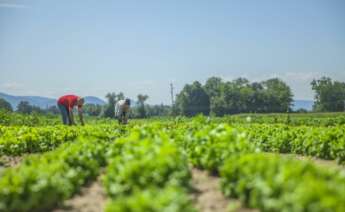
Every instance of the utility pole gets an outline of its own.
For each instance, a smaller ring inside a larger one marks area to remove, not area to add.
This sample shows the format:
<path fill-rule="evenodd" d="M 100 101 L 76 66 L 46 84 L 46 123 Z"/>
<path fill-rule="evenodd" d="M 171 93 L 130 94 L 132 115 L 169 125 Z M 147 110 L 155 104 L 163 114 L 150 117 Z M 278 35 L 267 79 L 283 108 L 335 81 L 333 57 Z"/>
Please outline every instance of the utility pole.
<path fill-rule="evenodd" d="M 174 104 L 174 88 L 172 83 L 170 83 L 170 87 L 171 97 L 172 107 Z"/>

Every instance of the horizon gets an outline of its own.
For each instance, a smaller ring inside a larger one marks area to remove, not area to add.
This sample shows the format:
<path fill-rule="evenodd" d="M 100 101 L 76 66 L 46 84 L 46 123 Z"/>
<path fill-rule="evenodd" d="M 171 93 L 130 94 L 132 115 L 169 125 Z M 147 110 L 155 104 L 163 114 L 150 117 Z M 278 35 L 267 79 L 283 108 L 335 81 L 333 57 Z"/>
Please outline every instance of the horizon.
<path fill-rule="evenodd" d="M 56 98 L 52 97 L 43 96 L 31 95 L 15 95 L 8 93 L 0 91 L 0 94 L 9 95 L 9 96 L 18 97 L 37 97 L 42 98 L 40 97 L 51 99 L 57 100 L 59 97 Z M 80 96 L 84 98 L 87 97 L 95 97 L 100 99 L 106 102 L 107 102 L 107 99 L 103 97 L 103 98 L 99 96 Z M 293 102 L 296 101 L 314 101 L 314 99 L 297 99 L 293 98 Z M 157 104 L 150 104 L 153 105 L 159 105 L 164 103 L 159 103 Z M 163 105 L 171 105 L 171 103 L 169 104 L 170 103 L 166 104 Z M 65 94 L 68 95 L 70 94 Z M 137 101 L 136 99 L 135 101 Z"/>
<path fill-rule="evenodd" d="M 107 92 L 123 93 L 133 100 L 139 94 L 148 94 L 148 104 L 170 104 L 170 83 L 174 83 L 174 94 L 178 93 L 187 82 L 200 81 L 203 85 L 208 77 L 217 76 L 227 81 L 240 77 L 244 77 L 251 81 L 260 81 L 276 77 L 281 79 L 291 87 L 295 100 L 314 100 L 314 94 L 311 89 L 310 82 L 323 76 L 330 77 L 334 80 L 345 82 L 345 2 L 340 0 L 326 1 L 321 0 L 285 1 L 264 0 L 259 2 L 241 1 L 219 1 L 210 3 L 206 1 L 172 2 L 148 1 L 115 1 L 98 3 L 91 1 L 67 1 L 49 2 L 41 0 L 0 0 L 0 73 L 0 91 L 12 95 L 56 98 L 68 93 L 84 96 L 95 96 L 104 100 Z"/>

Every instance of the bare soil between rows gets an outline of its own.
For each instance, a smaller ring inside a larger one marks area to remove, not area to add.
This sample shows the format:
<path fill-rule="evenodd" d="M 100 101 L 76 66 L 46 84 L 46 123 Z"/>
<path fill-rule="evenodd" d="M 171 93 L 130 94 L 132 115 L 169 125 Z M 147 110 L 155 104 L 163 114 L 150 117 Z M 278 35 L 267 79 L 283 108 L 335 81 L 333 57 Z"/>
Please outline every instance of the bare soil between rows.
<path fill-rule="evenodd" d="M 0 159 L 0 167 L 4 167 L 4 168 L 17 166 L 24 158 L 26 156 L 1 156 Z"/>
<path fill-rule="evenodd" d="M 311 156 L 301 155 L 296 154 L 292 154 L 286 153 L 288 154 L 282 153 L 276 153 L 287 157 L 289 157 L 294 158 L 299 160 L 308 161 L 315 164 L 315 165 L 326 168 L 344 169 L 345 169 L 345 166 L 343 165 L 338 164 L 335 160 L 327 160 Z M 273 153 L 271 154 L 276 154 L 274 153 Z"/>
<path fill-rule="evenodd" d="M 53 212 L 103 212 L 104 210 L 105 205 L 106 201 L 106 195 L 104 191 L 103 186 L 101 182 L 101 176 L 99 176 L 95 181 L 91 183 L 87 186 L 81 189 L 81 192 L 70 199 L 65 201 L 62 207 L 59 208 L 52 211 Z"/>
<path fill-rule="evenodd" d="M 195 190 L 192 194 L 192 198 L 195 206 L 198 211 L 203 212 L 227 212 L 231 207 L 231 211 L 236 212 L 257 212 L 258 210 L 253 209 L 249 209 L 241 206 L 239 200 L 231 199 L 226 198 L 221 191 L 220 185 L 220 181 L 219 177 L 209 175 L 207 171 L 200 170 L 192 167 L 192 185 Z"/>

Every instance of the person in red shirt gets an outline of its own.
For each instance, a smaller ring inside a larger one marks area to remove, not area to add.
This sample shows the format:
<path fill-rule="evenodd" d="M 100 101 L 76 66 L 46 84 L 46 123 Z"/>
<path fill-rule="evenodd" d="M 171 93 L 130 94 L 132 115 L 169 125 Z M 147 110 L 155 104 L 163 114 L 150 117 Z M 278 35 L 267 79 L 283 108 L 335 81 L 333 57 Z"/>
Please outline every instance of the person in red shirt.
<path fill-rule="evenodd" d="M 58 107 L 61 113 L 62 117 L 63 124 L 68 125 L 75 125 L 75 123 L 73 115 L 73 109 L 76 105 L 78 108 L 78 113 L 81 124 L 82 125 L 84 125 L 83 117 L 82 112 L 82 107 L 84 103 L 84 98 L 74 95 L 67 95 L 60 97 L 57 102 Z"/>

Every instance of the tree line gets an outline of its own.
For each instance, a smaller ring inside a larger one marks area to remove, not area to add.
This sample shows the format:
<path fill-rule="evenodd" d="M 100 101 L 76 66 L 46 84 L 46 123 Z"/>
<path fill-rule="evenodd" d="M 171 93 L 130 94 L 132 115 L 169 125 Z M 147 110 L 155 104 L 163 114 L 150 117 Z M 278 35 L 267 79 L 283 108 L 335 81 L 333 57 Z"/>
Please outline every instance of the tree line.
<path fill-rule="evenodd" d="M 221 116 L 228 114 L 247 113 L 263 113 L 290 112 L 293 105 L 293 95 L 290 87 L 285 82 L 278 78 L 274 78 L 259 82 L 251 82 L 247 79 L 243 78 L 239 78 L 231 81 L 225 81 L 218 77 L 210 77 L 203 86 L 200 82 L 196 81 L 191 84 L 186 84 L 177 96 L 176 101 L 172 109 L 174 114 L 179 115 L 192 116 L 199 114 Z M 313 111 L 318 112 L 334 112 L 345 111 L 345 82 L 334 81 L 328 77 L 323 77 L 311 82 L 311 87 L 315 94 L 314 101 Z"/>
<path fill-rule="evenodd" d="M 246 113 L 261 113 L 288 112 L 292 111 L 293 97 L 291 89 L 285 82 L 278 78 L 274 78 L 259 82 L 251 82 L 247 79 L 243 78 L 239 78 L 231 81 L 226 81 L 218 77 L 210 77 L 203 86 L 200 82 L 196 81 L 191 84 L 186 84 L 180 92 L 176 96 L 176 100 L 173 106 L 163 105 L 150 105 L 146 104 L 149 95 L 139 94 L 136 100 L 132 104 L 132 108 L 130 116 L 133 118 L 143 118 L 155 116 L 165 116 L 176 115 L 193 116 L 199 114 L 221 116 L 229 114 Z M 328 77 L 321 77 L 323 78 L 313 80 L 310 85 L 315 94 L 314 99 L 313 111 L 318 112 L 336 112 L 345 111 L 345 82 L 335 81 Z M 107 105 L 85 104 L 83 108 L 87 115 L 94 116 L 114 118 L 115 105 L 120 100 L 126 98 L 122 92 L 117 93 L 111 92 L 106 95 Z M 27 114 L 35 113 L 52 114 L 57 114 L 60 112 L 55 105 L 45 109 L 32 105 L 25 101 L 22 101 L 17 105 L 16 112 Z M 0 98 L 0 109 L 8 111 L 14 111 L 10 103 Z"/>

